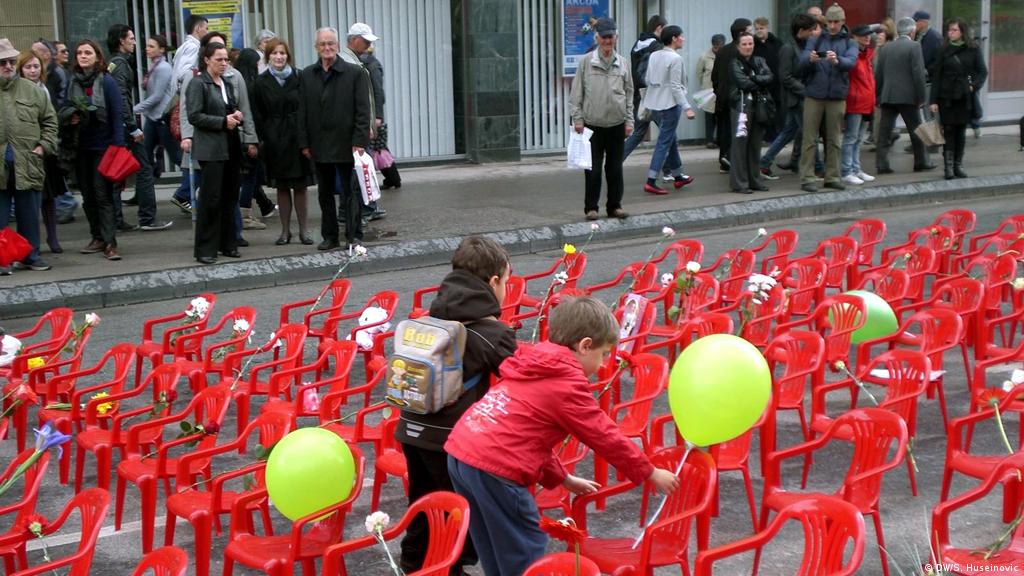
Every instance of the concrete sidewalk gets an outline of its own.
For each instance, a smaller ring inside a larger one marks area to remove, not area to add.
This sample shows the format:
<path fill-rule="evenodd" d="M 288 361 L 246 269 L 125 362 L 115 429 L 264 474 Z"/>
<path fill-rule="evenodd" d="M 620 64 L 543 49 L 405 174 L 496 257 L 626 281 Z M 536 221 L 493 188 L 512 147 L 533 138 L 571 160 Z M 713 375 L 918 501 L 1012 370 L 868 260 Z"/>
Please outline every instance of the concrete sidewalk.
<path fill-rule="evenodd" d="M 880 177 L 873 184 L 811 194 L 800 191 L 797 175 L 775 169 L 782 179 L 768 183 L 772 191 L 748 196 L 729 193 L 728 175 L 718 173 L 717 150 L 686 146 L 682 151 L 686 172 L 697 179 L 693 184 L 660 197 L 641 191 L 651 148 L 639 150 L 626 162 L 624 207 L 632 216 L 624 221 L 602 219 L 602 237 L 624 238 L 655 234 L 664 225 L 674 226 L 683 237 L 702 231 L 821 214 L 845 214 L 868 207 L 936 202 L 969 208 L 972 197 L 1006 195 L 1007 212 L 1019 211 L 1024 190 L 1024 154 L 1018 151 L 1016 126 L 986 128 L 982 139 L 969 138 L 965 166 L 972 178 L 944 181 L 941 168 L 925 173 L 912 173 L 912 156 L 902 152 L 906 136 L 894 145 L 892 163 L 897 174 Z M 346 275 L 445 263 L 462 236 L 473 233 L 493 233 L 516 255 L 550 248 L 587 236 L 590 224 L 583 220 L 583 173 L 566 169 L 563 156 L 529 158 L 515 164 L 434 166 L 403 170 L 403 188 L 383 193 L 388 218 L 371 224 L 368 236 L 369 259 L 352 264 Z M 52 306 L 98 307 L 171 298 L 203 290 L 221 291 L 329 279 L 345 259 L 344 252 L 319 252 L 296 241 L 287 246 L 274 246 L 280 230 L 276 215 L 268 221 L 266 230 L 243 233 L 252 246 L 242 249 L 242 260 L 223 259 L 215 266 L 197 266 L 192 257 L 191 219 L 169 203 L 171 186 L 158 188 L 159 219 L 174 219 L 173 228 L 158 232 L 134 232 L 118 235 L 121 262 L 108 262 L 100 256 L 77 253 L 88 241 L 87 223 L 80 209 L 75 222 L 58 227 L 64 254 L 50 254 L 44 245 L 43 256 L 54 268 L 47 272 L 20 271 L 0 279 L 0 318 L 39 314 Z M 315 189 L 309 190 L 310 234 L 319 242 L 319 215 Z M 864 146 L 864 170 L 874 174 L 874 153 Z M 126 207 L 126 220 L 135 222 L 135 207 Z M 293 215 L 292 233 L 298 237 Z"/>

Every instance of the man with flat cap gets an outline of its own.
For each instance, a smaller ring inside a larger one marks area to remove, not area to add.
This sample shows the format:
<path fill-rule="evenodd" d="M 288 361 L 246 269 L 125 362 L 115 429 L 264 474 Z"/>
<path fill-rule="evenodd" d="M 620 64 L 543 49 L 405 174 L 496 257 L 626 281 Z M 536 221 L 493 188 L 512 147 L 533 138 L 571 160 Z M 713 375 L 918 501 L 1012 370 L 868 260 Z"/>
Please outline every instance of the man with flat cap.
<path fill-rule="evenodd" d="M 570 114 L 576 133 L 582 133 L 585 127 L 593 131 L 590 141 L 592 152 L 592 170 L 585 170 L 585 215 L 587 220 L 597 220 L 602 181 L 601 170 L 603 165 L 608 184 L 606 211 L 608 217 L 623 219 L 629 215 L 621 207 L 623 192 L 623 156 L 625 139 L 632 133 L 634 123 L 633 96 L 633 83 L 629 59 L 616 53 L 617 29 L 615 22 L 609 18 L 600 18 L 594 26 L 599 46 L 580 60 L 572 86 L 570 100 Z"/>

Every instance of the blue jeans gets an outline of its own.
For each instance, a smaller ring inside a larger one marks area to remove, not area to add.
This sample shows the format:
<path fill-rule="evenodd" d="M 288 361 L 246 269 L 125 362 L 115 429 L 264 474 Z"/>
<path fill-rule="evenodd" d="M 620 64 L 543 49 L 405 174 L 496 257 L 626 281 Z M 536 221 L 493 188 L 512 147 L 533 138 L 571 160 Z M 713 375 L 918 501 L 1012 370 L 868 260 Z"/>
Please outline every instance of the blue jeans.
<path fill-rule="evenodd" d="M 514 484 L 464 463 L 448 455 L 448 472 L 456 492 L 468 500 L 471 510 L 469 531 L 486 576 L 519 576 L 535 561 L 545 554 L 548 537 L 539 527 L 539 515 L 534 498 L 526 487 Z"/>
<path fill-rule="evenodd" d="M 659 134 L 655 149 L 652 156 L 648 172 L 648 179 L 656 178 L 664 166 L 670 170 L 674 175 L 678 175 L 682 167 L 682 162 L 678 150 L 676 131 L 682 111 L 680 104 L 665 110 L 652 110 L 653 120 L 659 128 Z"/>
<path fill-rule="evenodd" d="M 8 166 L 9 177 L 6 189 L 0 189 L 0 229 L 6 228 L 9 222 L 12 202 L 13 201 L 18 234 L 25 238 L 32 247 L 31 253 L 22 261 L 26 264 L 31 264 L 39 260 L 41 192 L 36 190 L 15 190 L 13 184 L 13 166 Z"/>
<path fill-rule="evenodd" d="M 623 161 L 625 161 L 629 156 L 644 139 L 649 129 L 651 122 L 649 121 L 641 121 L 637 120 L 634 125 L 634 129 L 631 135 L 625 140 L 623 156 Z"/>
<path fill-rule="evenodd" d="M 760 169 L 769 169 L 777 156 L 781 151 L 801 133 L 802 129 L 802 113 L 797 109 L 790 108 L 786 112 L 787 119 L 781 131 L 772 142 L 767 150 L 762 156 L 760 160 Z M 794 147 L 794 154 L 798 153 L 797 147 Z"/>
<path fill-rule="evenodd" d="M 860 160 L 860 151 L 867 125 L 862 114 L 846 114 L 842 144 L 841 171 L 841 176 L 855 175 L 862 171 Z"/>

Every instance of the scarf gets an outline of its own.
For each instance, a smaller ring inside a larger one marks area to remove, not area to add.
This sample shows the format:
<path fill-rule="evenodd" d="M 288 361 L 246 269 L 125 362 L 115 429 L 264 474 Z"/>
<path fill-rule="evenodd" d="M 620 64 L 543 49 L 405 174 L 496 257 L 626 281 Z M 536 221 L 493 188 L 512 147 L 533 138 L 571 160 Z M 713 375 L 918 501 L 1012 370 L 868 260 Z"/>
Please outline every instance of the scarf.
<path fill-rule="evenodd" d="M 147 72 L 143 77 L 142 87 L 144 90 L 148 90 L 148 86 L 150 75 L 158 66 L 164 59 L 164 56 L 161 55 L 154 59 L 152 59 L 149 68 Z"/>
<path fill-rule="evenodd" d="M 949 45 L 956 47 L 959 47 L 964 45 L 964 41 L 961 37 L 961 39 L 956 41 L 952 40 L 949 40 Z"/>
<path fill-rule="evenodd" d="M 290 65 L 286 64 L 284 68 L 279 71 L 272 67 L 267 68 L 271 74 L 276 80 L 280 86 L 284 86 L 284 85 L 288 78 L 292 75 L 293 71 L 292 67 Z"/>
<path fill-rule="evenodd" d="M 89 120 L 94 118 L 99 125 L 104 125 L 108 122 L 103 85 L 105 76 L 94 69 L 87 72 L 74 72 L 74 80 L 69 88 L 68 100 L 73 106 L 78 101 L 84 101 L 89 103 L 97 109 L 89 114 L 84 114 L 84 124 L 90 124 Z"/>

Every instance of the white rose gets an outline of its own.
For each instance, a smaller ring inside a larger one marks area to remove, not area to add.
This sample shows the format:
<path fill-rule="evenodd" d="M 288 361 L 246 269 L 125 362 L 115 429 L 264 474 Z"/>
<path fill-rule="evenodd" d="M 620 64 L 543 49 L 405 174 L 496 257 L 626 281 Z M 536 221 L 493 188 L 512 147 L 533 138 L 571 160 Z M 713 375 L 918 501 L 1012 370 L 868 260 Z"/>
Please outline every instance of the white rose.
<path fill-rule="evenodd" d="M 691 261 L 686 264 L 686 271 L 692 274 L 695 274 L 699 272 L 701 268 L 701 264 L 695 261 Z"/>
<path fill-rule="evenodd" d="M 600 224 L 596 222 L 592 222 L 590 226 L 590 231 L 594 232 L 598 231 L 600 228 Z"/>
<path fill-rule="evenodd" d="M 557 283 L 561 284 L 565 284 L 569 277 L 567 272 L 563 271 L 555 274 L 554 279 Z"/>
<path fill-rule="evenodd" d="M 390 518 L 387 513 L 380 511 L 375 511 L 366 517 L 364 525 L 368 533 L 374 534 L 379 531 L 383 531 L 390 524 Z"/>
<path fill-rule="evenodd" d="M 354 256 L 358 257 L 362 257 L 367 255 L 368 251 L 364 246 L 360 245 L 356 245 L 354 248 Z"/>
<path fill-rule="evenodd" d="M 1014 290 L 1024 290 L 1024 278 L 1019 277 L 1012 280 L 1012 286 Z"/>
<path fill-rule="evenodd" d="M 1013 390 L 1015 386 L 1013 382 L 1008 380 L 1003 382 L 1002 386 L 1002 390 L 1007 393 L 1008 393 Z"/>
<path fill-rule="evenodd" d="M 101 319 L 99 315 L 94 313 L 86 313 L 85 316 L 85 324 L 88 326 L 95 326 L 99 324 Z"/>
<path fill-rule="evenodd" d="M 662 234 L 667 237 L 671 237 L 675 235 L 676 233 L 674 229 L 670 227 L 666 226 L 662 228 Z"/>
<path fill-rule="evenodd" d="M 1011 382 L 1015 385 L 1024 384 L 1024 370 L 1020 369 L 1015 369 L 1012 373 L 1010 378 Z"/>
<path fill-rule="evenodd" d="M 232 328 L 234 332 L 241 333 L 245 332 L 249 330 L 250 326 L 249 322 L 243 318 L 239 318 L 234 321 Z"/>
<path fill-rule="evenodd" d="M 203 297 L 196 297 L 190 301 L 189 309 L 190 315 L 194 316 L 201 319 L 208 313 L 210 306 L 209 301 Z"/>
<path fill-rule="evenodd" d="M 768 232 L 765 228 L 759 228 L 757 233 L 759 237 L 762 237 L 767 236 Z"/>

